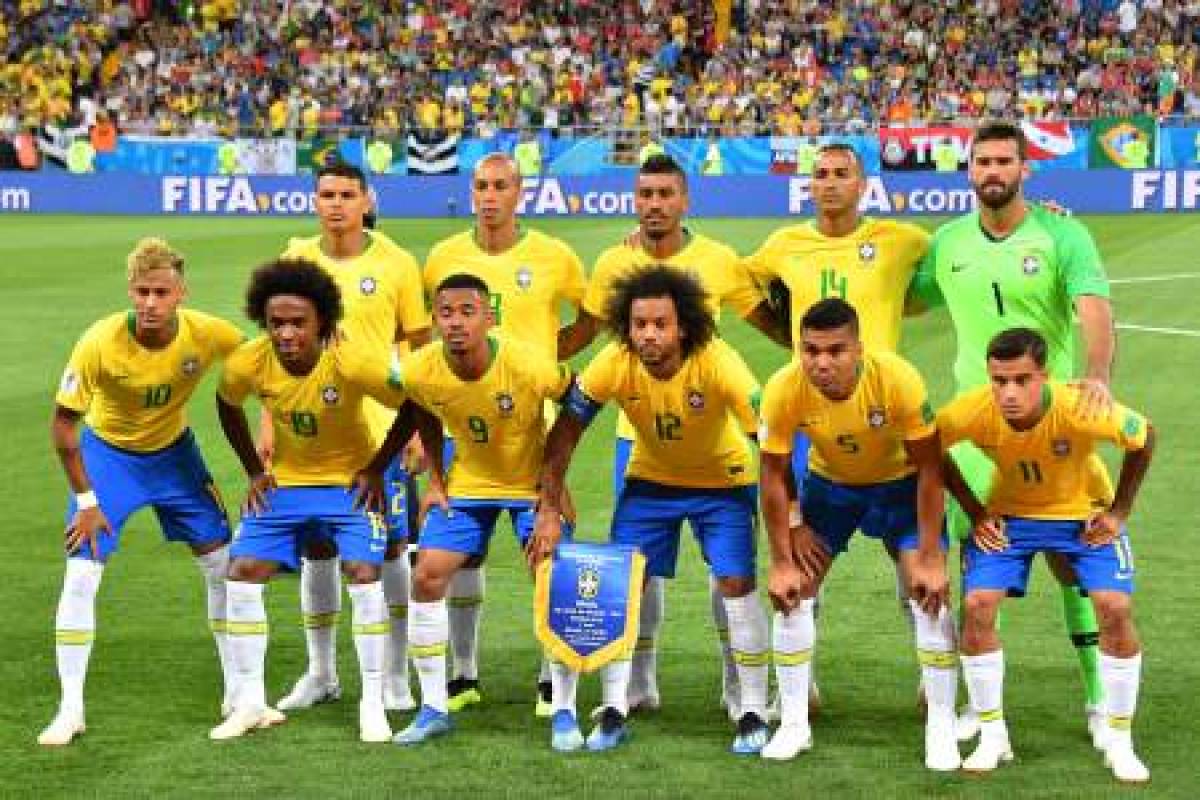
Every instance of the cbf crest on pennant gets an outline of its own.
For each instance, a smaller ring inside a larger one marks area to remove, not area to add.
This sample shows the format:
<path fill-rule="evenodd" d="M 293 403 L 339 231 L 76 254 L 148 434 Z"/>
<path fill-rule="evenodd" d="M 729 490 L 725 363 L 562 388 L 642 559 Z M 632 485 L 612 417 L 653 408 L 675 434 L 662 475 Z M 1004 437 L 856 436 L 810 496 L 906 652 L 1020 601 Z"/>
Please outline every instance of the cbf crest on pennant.
<path fill-rule="evenodd" d="M 635 548 L 617 544 L 567 543 L 559 546 L 553 555 L 538 566 L 535 576 L 534 618 L 536 636 L 553 657 L 575 671 L 592 672 L 614 660 L 629 657 L 636 643 L 645 557 Z"/>

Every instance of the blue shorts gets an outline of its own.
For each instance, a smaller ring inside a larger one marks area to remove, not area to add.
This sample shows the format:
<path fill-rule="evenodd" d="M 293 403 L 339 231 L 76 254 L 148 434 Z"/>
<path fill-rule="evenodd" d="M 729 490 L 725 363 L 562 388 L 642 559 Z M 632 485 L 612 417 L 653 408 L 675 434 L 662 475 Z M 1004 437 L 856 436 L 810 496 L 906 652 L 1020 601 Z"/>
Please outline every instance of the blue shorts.
<path fill-rule="evenodd" d="M 625 477 L 633 446 L 633 440 L 617 437 L 615 441 L 612 479 L 613 483 L 613 497 L 619 497 L 625 486 Z"/>
<path fill-rule="evenodd" d="M 448 512 L 437 506 L 430 507 L 418 540 L 420 549 L 436 549 L 476 556 L 485 556 L 497 522 L 503 512 L 508 512 L 513 529 L 520 546 L 524 547 L 532 533 L 534 522 L 533 501 L 514 499 L 477 499 L 451 498 Z M 572 525 L 563 521 L 563 540 L 570 540 L 572 533 Z"/>
<path fill-rule="evenodd" d="M 705 489 L 674 487 L 634 478 L 627 481 L 618 499 L 611 525 L 611 540 L 615 543 L 637 546 L 647 560 L 646 572 L 648 576 L 670 578 L 675 576 L 682 525 L 685 520 L 689 522 L 713 575 L 718 578 L 753 578 L 755 574 L 755 540 L 757 513 L 757 488 L 754 484 L 740 487 Z"/>
<path fill-rule="evenodd" d="M 303 543 L 310 537 L 334 542 L 342 562 L 382 563 L 387 543 L 386 524 L 381 516 L 354 509 L 355 494 L 340 486 L 327 487 L 279 487 L 267 495 L 268 508 L 258 516 L 244 515 L 230 551 L 231 558 L 245 557 L 278 563 L 286 569 L 297 570 Z"/>
<path fill-rule="evenodd" d="M 88 547 L 82 548 L 70 557 L 106 562 L 118 546 L 121 532 L 130 515 L 147 505 L 154 509 L 166 541 L 184 542 L 194 548 L 230 540 L 230 528 L 217 488 L 204 462 L 192 433 L 188 430 L 173 444 L 152 453 L 138 453 L 121 449 L 109 444 L 85 427 L 80 436 L 81 457 L 101 510 L 111 526 L 111 532 L 101 532 L 97 538 L 98 556 Z M 73 493 L 69 498 L 66 519 L 68 526 L 77 509 Z"/>
<path fill-rule="evenodd" d="M 805 484 L 808 474 L 809 456 L 811 441 L 804 433 L 796 432 L 793 438 L 793 444 L 791 456 L 791 465 L 798 496 L 802 498 Z"/>
<path fill-rule="evenodd" d="M 912 476 L 877 484 L 858 486 L 840 484 L 810 472 L 804 482 L 802 507 L 805 520 L 830 553 L 835 556 L 845 551 L 854 532 L 859 529 L 868 537 L 879 539 L 889 549 L 900 551 L 917 549 L 919 541 L 916 501 L 917 495 L 917 478 Z M 943 551 L 949 545 L 944 531 L 940 540 Z"/>
<path fill-rule="evenodd" d="M 1010 545 L 999 553 L 987 553 L 979 549 L 972 538 L 968 540 L 964 549 L 964 592 L 968 593 L 974 590 L 1003 590 L 1014 596 L 1023 596 L 1026 591 L 1032 560 L 1038 552 L 1062 554 L 1074 570 L 1081 588 L 1087 591 L 1115 591 L 1129 594 L 1133 593 L 1135 572 L 1131 546 L 1125 529 L 1111 545 L 1092 547 L 1082 541 L 1083 522 L 1071 520 L 1037 520 L 1007 516 L 1005 530 Z"/>
<path fill-rule="evenodd" d="M 398 455 L 388 467 L 384 474 L 384 481 L 386 508 L 384 516 L 387 525 L 389 542 L 402 542 L 408 540 L 415 531 L 418 506 L 415 479 L 404 469 L 402 457 Z"/>

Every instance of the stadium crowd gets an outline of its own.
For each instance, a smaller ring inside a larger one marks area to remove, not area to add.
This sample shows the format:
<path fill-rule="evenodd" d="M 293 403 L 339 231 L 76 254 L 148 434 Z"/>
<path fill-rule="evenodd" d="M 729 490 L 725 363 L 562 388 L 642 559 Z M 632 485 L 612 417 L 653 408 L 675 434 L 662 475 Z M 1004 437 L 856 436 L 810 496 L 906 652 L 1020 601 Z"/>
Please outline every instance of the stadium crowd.
<path fill-rule="evenodd" d="M 160 0 L 69 2 L 58 0 L 0 1 L 0 133 L 46 125 L 88 127 L 111 120 L 122 132 L 173 135 L 251 133 L 302 136 L 330 127 L 412 128 L 486 134 L 497 129 L 541 127 L 562 131 L 644 126 L 670 133 L 798 133 L 814 121 L 849 128 L 983 116 L 1078 117 L 1131 113 L 1200 115 L 1197 49 L 1200 45 L 1200 3 L 1193 0 L 964 0 L 935 4 L 898 0 L 749 0 L 733 3 L 668 0 L 496 0 L 433 2 L 410 0 Z"/>

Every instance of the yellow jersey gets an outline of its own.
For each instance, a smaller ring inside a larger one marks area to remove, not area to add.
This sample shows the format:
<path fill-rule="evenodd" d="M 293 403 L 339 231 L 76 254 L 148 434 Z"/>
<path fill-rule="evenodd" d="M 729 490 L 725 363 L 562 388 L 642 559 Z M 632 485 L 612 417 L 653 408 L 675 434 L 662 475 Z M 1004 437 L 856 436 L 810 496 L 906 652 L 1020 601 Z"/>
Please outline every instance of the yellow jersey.
<path fill-rule="evenodd" d="M 186 403 L 213 362 L 229 355 L 246 338 L 238 328 L 225 320 L 197 311 L 181 308 L 177 313 L 177 331 L 171 342 L 161 349 L 146 348 L 135 339 L 136 321 L 133 311 L 113 314 L 93 324 L 77 342 L 63 375 L 55 401 L 57 405 L 85 415 L 85 423 L 103 440 L 122 449 L 143 453 L 158 451 L 174 443 L 186 430 Z"/>
<path fill-rule="evenodd" d="M 315 262 L 334 278 L 341 292 L 345 320 L 360 326 L 373 341 L 389 347 L 398 339 L 401 332 L 406 334 L 431 327 L 430 319 L 425 306 L 419 265 L 411 255 L 384 234 L 368 230 L 369 244 L 361 254 L 354 258 L 342 260 L 334 259 L 325 254 L 321 245 L 321 236 L 291 238 L 283 254 L 284 258 L 303 258 Z"/>
<path fill-rule="evenodd" d="M 839 484 L 861 486 L 896 480 L 913 474 L 916 468 L 910 461 L 903 444 L 933 435 L 935 415 L 928 401 L 925 383 L 915 368 L 898 355 L 885 351 L 864 354 L 855 388 L 849 397 L 839 402 L 828 399 L 810 381 L 798 359 L 778 370 L 768 381 L 763 399 L 760 445 L 764 452 L 783 455 L 792 452 L 794 435 L 800 432 L 811 440 L 809 467 L 813 473 Z"/>
<path fill-rule="evenodd" d="M 777 277 L 788 287 L 791 298 L 792 337 L 796 350 L 800 347 L 801 319 L 810 306 L 824 298 L 836 296 L 853 305 L 860 319 L 860 334 L 865 347 L 872 351 L 897 351 L 906 294 L 917 267 L 928 249 L 930 237 L 923 229 L 908 223 L 867 218 L 849 235 L 838 237 L 824 236 L 812 222 L 784 227 L 772 234 L 745 262 L 749 275 L 763 287 Z"/>
<path fill-rule="evenodd" d="M 595 405 L 615 400 L 631 421 L 635 434 L 626 476 L 676 487 L 699 488 L 721 488 L 753 484 L 757 478 L 757 463 L 747 438 L 755 432 L 759 384 L 739 355 L 723 341 L 717 339 L 685 359 L 679 371 L 667 381 L 656 379 L 646 370 L 637 355 L 616 342 L 608 343 L 586 367 L 579 378 L 579 390 Z"/>
<path fill-rule="evenodd" d="M 961 441 L 972 441 L 995 464 L 996 472 L 986 504 L 989 511 L 997 515 L 1054 520 L 1082 520 L 1111 503 L 1111 485 L 1104 470 L 1099 473 L 1105 480 L 1097 480 L 1095 445 L 1101 441 L 1110 442 L 1127 451 L 1140 449 L 1145 445 L 1149 422 L 1140 414 L 1115 403 L 1106 418 L 1086 419 L 1077 413 L 1078 388 L 1049 381 L 1044 399 L 1044 415 L 1032 429 L 1018 432 L 1003 417 L 994 400 L 990 385 L 962 394 L 938 412 L 937 423 L 944 448 Z"/>
<path fill-rule="evenodd" d="M 262 335 L 239 347 L 226 361 L 218 390 L 219 397 L 229 405 L 241 406 L 249 395 L 256 395 L 271 418 L 275 444 L 272 472 L 280 486 L 348 486 L 354 473 L 366 466 L 377 451 L 378 443 L 368 420 L 364 398 L 370 396 L 399 406 L 403 401 L 394 390 L 368 389 L 366 383 L 348 378 L 344 360 L 351 355 L 361 358 L 379 355 L 374 345 L 364 348 L 345 341 L 324 350 L 314 369 L 306 376 L 297 376 L 288 372 L 279 361 L 268 336 Z"/>
<path fill-rule="evenodd" d="M 560 309 L 562 302 L 578 308 L 587 284 L 582 263 L 572 249 L 565 242 L 537 231 L 526 231 L 510 249 L 498 255 L 489 255 L 477 245 L 474 231 L 470 230 L 444 239 L 431 249 L 424 270 L 424 282 L 427 295 L 432 298 L 437 285 L 449 275 L 461 273 L 477 276 L 489 286 L 492 308 L 499 332 L 530 344 L 550 359 L 557 359 L 557 336 L 560 325 Z"/>
<path fill-rule="evenodd" d="M 703 235 L 689 235 L 689 239 L 681 251 L 668 259 L 657 259 L 642 248 L 632 248 L 622 244 L 605 250 L 596 261 L 582 305 L 584 311 L 601 321 L 607 318 L 606 305 L 613 283 L 639 267 L 663 263 L 686 270 L 699 280 L 709 296 L 708 305 L 714 319 L 719 319 L 723 305 L 729 305 L 741 317 L 747 317 L 765 299 L 746 272 L 733 249 Z M 630 441 L 634 438 L 634 430 L 623 411 L 618 415 L 617 436 Z"/>
<path fill-rule="evenodd" d="M 544 401 L 561 399 L 571 385 L 572 371 L 529 345 L 511 338 L 489 338 L 492 360 L 487 370 L 478 380 L 468 381 L 457 376 L 449 365 L 442 342 L 432 343 L 402 358 L 389 384 L 439 418 L 455 444 L 455 453 L 448 477 L 448 492 L 452 497 L 468 499 L 535 499 L 546 437 L 543 410 Z"/>
<path fill-rule="evenodd" d="M 370 243 L 359 256 L 343 260 L 333 259 L 323 252 L 320 236 L 291 238 L 283 256 L 289 258 L 305 258 L 318 264 L 335 280 L 342 294 L 344 326 L 367 338 L 366 344 L 379 348 L 381 352 L 389 351 L 400 335 L 429 328 L 431 323 L 425 305 L 419 265 L 410 254 L 385 235 L 376 231 L 366 231 Z M 395 416 L 372 402 L 368 402 L 368 417 L 376 443 L 381 444 Z"/>

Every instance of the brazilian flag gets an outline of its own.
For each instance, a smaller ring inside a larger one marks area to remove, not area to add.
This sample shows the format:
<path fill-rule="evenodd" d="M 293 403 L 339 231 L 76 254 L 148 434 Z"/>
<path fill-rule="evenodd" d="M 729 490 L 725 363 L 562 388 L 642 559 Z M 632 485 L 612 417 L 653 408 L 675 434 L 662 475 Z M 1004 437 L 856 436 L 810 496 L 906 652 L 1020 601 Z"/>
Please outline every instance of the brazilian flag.
<path fill-rule="evenodd" d="M 343 160 L 340 150 L 339 143 L 336 139 L 327 139 L 319 136 L 311 139 L 301 139 L 297 144 L 297 168 L 299 172 L 311 174 L 323 167 L 337 163 Z"/>
<path fill-rule="evenodd" d="M 1093 121 L 1091 128 L 1089 159 L 1089 168 L 1145 169 L 1154 167 L 1156 160 L 1157 123 L 1153 116 L 1146 115 L 1099 118 Z"/>

